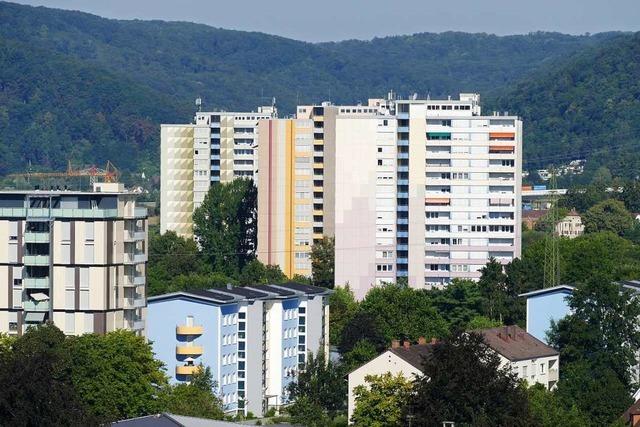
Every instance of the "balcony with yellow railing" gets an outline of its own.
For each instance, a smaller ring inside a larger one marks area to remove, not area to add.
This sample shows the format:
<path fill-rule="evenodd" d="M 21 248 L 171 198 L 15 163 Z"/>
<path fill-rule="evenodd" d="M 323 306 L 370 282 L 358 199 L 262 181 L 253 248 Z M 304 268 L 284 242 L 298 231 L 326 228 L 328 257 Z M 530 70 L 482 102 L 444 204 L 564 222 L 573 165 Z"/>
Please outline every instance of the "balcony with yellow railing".
<path fill-rule="evenodd" d="M 192 375 L 197 372 L 200 368 L 200 366 L 194 365 L 189 365 L 185 366 L 176 366 L 175 373 L 176 371 L 176 375 Z"/>
<path fill-rule="evenodd" d="M 185 345 L 181 346 L 176 346 L 176 355 L 182 355 L 197 356 L 202 355 L 203 351 L 203 347 L 202 346 L 190 345 Z"/>
<path fill-rule="evenodd" d="M 204 330 L 204 326 L 195 326 L 191 325 L 191 326 L 186 325 L 184 326 L 177 326 L 176 329 L 176 334 L 179 335 L 199 335 L 203 334 Z"/>

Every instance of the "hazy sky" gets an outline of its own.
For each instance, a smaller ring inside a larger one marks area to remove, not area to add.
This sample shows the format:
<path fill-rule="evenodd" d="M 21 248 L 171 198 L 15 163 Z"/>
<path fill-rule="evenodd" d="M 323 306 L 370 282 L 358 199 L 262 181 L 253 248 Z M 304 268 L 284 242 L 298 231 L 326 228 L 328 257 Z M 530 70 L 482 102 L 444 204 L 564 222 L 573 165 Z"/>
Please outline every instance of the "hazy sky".
<path fill-rule="evenodd" d="M 470 32 L 485 32 L 499 34 L 520 34 L 540 30 L 578 34 L 613 30 L 640 31 L 640 0 L 400 0 L 295 0 L 56 0 L 11 0 L 19 3 L 85 11 L 105 17 L 124 19 L 159 19 L 197 22 L 223 28 L 264 32 L 307 41 L 341 40 L 350 38 L 369 39 L 373 37 L 421 32 L 439 32 L 451 30 Z"/>

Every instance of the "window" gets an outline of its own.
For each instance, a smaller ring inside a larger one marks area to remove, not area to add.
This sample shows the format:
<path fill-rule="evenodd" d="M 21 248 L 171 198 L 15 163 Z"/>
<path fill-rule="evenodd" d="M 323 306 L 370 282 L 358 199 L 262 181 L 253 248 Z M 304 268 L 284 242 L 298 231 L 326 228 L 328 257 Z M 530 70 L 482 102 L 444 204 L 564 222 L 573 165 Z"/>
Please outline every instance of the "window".
<path fill-rule="evenodd" d="M 522 377 L 525 378 L 527 377 L 528 373 L 527 366 L 522 366 Z"/>
<path fill-rule="evenodd" d="M 546 364 L 542 363 L 540 365 L 540 374 L 544 374 L 545 372 L 545 365 Z"/>

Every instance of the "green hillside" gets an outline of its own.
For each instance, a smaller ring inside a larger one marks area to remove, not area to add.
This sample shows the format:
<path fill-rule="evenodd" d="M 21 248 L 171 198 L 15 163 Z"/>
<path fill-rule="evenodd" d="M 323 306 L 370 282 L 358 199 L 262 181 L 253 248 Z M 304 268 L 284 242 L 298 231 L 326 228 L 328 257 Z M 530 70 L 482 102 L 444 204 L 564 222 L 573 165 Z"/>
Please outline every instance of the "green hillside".
<path fill-rule="evenodd" d="M 640 173 L 640 33 L 616 37 L 602 46 L 587 49 L 555 69 L 542 70 L 533 78 L 523 80 L 512 89 L 503 93 L 495 102 L 500 108 L 515 112 L 522 116 L 525 124 L 525 160 L 529 168 L 544 167 L 550 164 L 581 158 L 587 159 L 587 172 L 583 179 L 587 179 L 599 166 L 607 166 L 615 175 L 635 179 Z"/>
<path fill-rule="evenodd" d="M 47 168 L 63 168 L 68 158 L 81 163 L 102 163 L 109 158 L 123 170 L 157 172 L 160 122 L 187 122 L 192 117 L 194 98 L 203 97 L 205 108 L 252 109 L 276 96 L 282 113 L 292 112 L 296 104 L 322 101 L 353 102 L 372 96 L 383 96 L 390 88 L 406 96 L 414 92 L 436 96 L 454 95 L 460 91 L 476 91 L 489 95 L 581 51 L 607 43 L 616 34 L 607 33 L 590 36 L 573 36 L 551 33 L 501 37 L 484 34 L 449 33 L 437 34 L 426 33 L 361 41 L 312 44 L 259 33 L 225 30 L 202 25 L 178 22 L 108 20 L 89 14 L 0 2 L 0 174 L 24 170 L 28 163 Z"/>

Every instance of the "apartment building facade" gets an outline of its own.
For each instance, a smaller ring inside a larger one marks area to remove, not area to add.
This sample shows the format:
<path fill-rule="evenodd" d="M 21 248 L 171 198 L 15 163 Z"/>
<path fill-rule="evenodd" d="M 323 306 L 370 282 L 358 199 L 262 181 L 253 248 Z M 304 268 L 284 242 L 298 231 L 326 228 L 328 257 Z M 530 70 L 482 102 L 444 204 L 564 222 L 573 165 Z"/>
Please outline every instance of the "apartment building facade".
<path fill-rule="evenodd" d="M 316 189 L 321 188 L 315 186 L 314 131 L 314 122 L 309 119 L 272 119 L 259 122 L 260 143 L 258 151 L 259 167 L 261 178 L 258 184 L 258 256 L 261 261 L 269 265 L 278 265 L 289 278 L 297 274 L 311 276 L 311 264 L 310 255 L 314 237 L 314 227 L 316 216 L 322 215 L 321 194 L 319 207 L 314 201 Z"/>
<path fill-rule="evenodd" d="M 479 279 L 481 269 L 492 256 L 505 264 L 520 255 L 522 140 L 522 123 L 516 116 L 500 115 L 482 116 L 478 94 L 461 94 L 458 100 L 424 100 L 370 99 L 367 105 L 338 106 L 327 103 L 298 107 L 297 117 L 313 121 L 313 242 L 323 235 L 335 237 L 335 278 L 338 286 L 348 283 L 358 298 L 362 298 L 371 287 L 405 278 L 410 286 L 418 288 L 442 287 L 455 278 Z M 262 148 L 260 170 L 271 168 L 271 176 L 280 176 L 276 170 L 279 166 L 271 157 L 285 149 L 285 143 L 274 137 L 275 120 L 263 123 L 260 139 Z M 294 199 L 295 183 L 288 186 L 270 180 L 271 184 L 259 186 L 259 210 L 266 218 L 271 217 L 282 191 Z M 286 268 L 281 253 L 294 253 L 282 244 L 271 243 L 271 248 L 262 246 L 258 257 L 264 262 L 276 263 Z M 259 222 L 259 236 L 278 236 L 278 230 L 296 229 L 291 220 L 285 219 L 285 225 Z M 271 210 L 264 206 L 267 200 L 271 200 Z"/>
<path fill-rule="evenodd" d="M 104 333 L 119 329 L 133 330 L 140 334 L 144 332 L 146 307 L 147 209 L 137 207 L 134 194 L 126 192 L 120 183 L 96 183 L 92 192 L 61 191 L 0 191 L 0 300 L 0 332 L 21 336 L 27 328 L 50 320 L 67 334 Z"/>
<path fill-rule="evenodd" d="M 258 107 L 257 112 L 197 112 L 193 124 L 161 124 L 161 233 L 171 230 L 184 237 L 192 237 L 192 213 L 203 201 L 212 183 L 225 183 L 237 178 L 257 179 L 257 163 L 258 121 L 278 116 L 276 106 Z"/>
<path fill-rule="evenodd" d="M 285 388 L 295 379 L 299 369 L 310 353 L 329 352 L 329 321 L 328 290 L 295 283 L 220 288 L 173 293 L 149 298 L 147 338 L 152 342 L 155 357 L 164 362 L 172 382 L 186 382 L 200 366 L 209 367 L 217 382 L 225 413 L 253 413 L 260 416 L 272 407 L 277 408 L 290 401 Z"/>
<path fill-rule="evenodd" d="M 479 279 L 482 268 L 492 256 L 504 264 L 520 255 L 521 216 L 522 122 L 515 116 L 502 115 L 482 116 L 478 94 L 461 94 L 459 100 L 409 100 L 396 102 L 396 116 L 398 120 L 397 198 L 396 263 L 396 277 L 407 277 L 410 287 L 442 287 L 455 278 Z"/>

